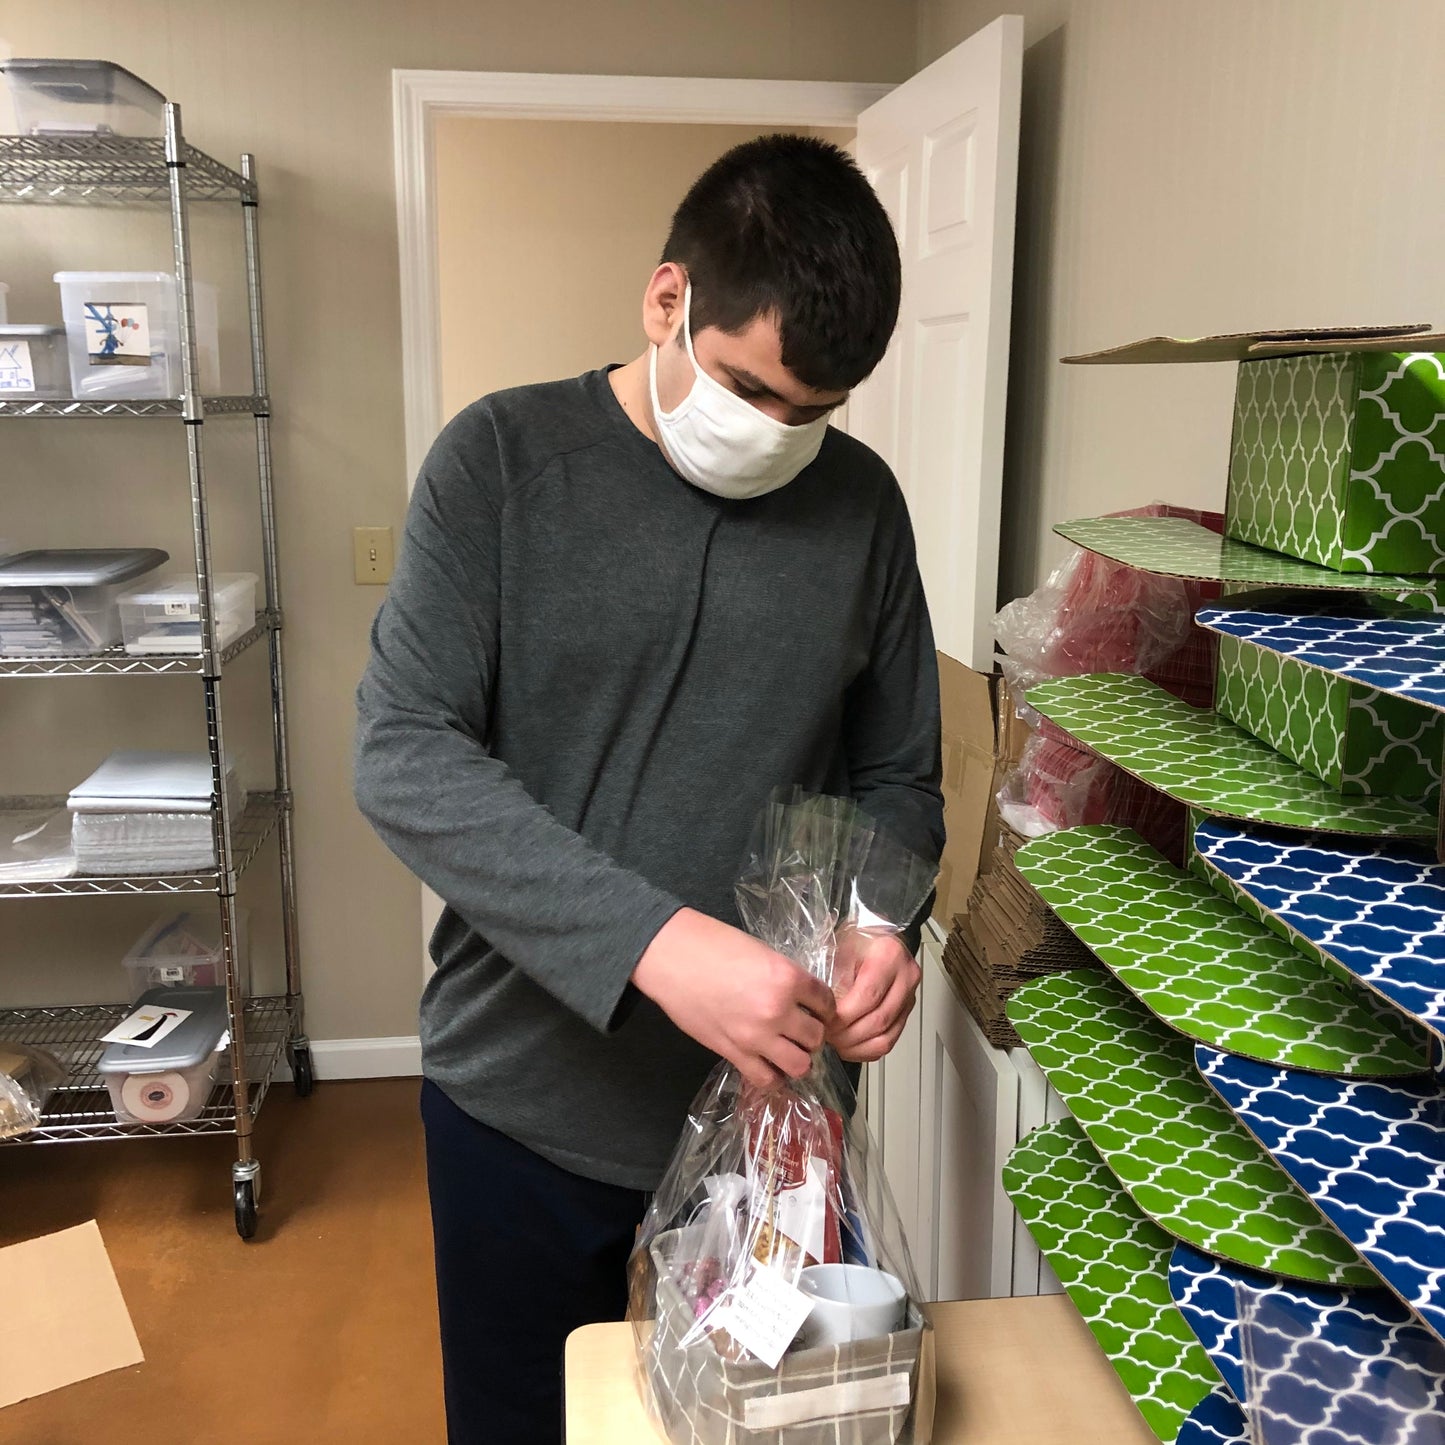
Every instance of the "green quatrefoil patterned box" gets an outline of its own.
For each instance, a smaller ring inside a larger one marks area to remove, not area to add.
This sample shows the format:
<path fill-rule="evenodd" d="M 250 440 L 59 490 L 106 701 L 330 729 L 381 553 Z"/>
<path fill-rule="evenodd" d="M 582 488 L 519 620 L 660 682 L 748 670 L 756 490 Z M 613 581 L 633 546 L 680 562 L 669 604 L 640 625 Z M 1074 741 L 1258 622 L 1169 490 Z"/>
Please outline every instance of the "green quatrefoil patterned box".
<path fill-rule="evenodd" d="M 1439 766 L 1445 742 L 1445 713 L 1373 690 L 1226 635 L 1219 638 L 1215 710 L 1341 794 L 1432 799 L 1440 785 Z"/>
<path fill-rule="evenodd" d="M 1226 536 L 1344 572 L 1377 572 L 1416 575 L 1445 573 L 1445 352 L 1357 352 L 1312 354 L 1243 361 L 1239 364 L 1226 517 Z"/>

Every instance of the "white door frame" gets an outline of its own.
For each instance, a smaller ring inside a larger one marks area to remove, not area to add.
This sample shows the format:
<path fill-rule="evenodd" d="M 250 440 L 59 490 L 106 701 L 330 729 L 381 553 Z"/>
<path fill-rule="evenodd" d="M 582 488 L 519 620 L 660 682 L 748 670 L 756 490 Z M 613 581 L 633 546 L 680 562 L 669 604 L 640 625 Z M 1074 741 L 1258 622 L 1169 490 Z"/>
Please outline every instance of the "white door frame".
<path fill-rule="evenodd" d="M 399 247 L 407 493 L 442 423 L 434 145 L 434 120 L 440 113 L 514 119 L 837 127 L 855 128 L 860 113 L 895 88 L 891 84 L 672 77 L 415 70 L 393 70 L 394 155 Z M 435 896 L 423 887 L 422 978 L 431 976 L 426 944 L 439 911 Z"/>

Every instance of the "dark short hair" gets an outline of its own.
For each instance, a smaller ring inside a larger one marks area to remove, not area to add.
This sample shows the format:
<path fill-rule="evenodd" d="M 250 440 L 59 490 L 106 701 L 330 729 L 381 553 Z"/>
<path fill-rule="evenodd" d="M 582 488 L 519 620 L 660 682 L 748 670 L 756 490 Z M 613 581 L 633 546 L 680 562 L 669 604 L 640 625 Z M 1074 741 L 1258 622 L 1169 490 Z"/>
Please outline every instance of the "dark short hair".
<path fill-rule="evenodd" d="M 898 318 L 901 265 L 892 224 L 868 181 L 848 154 L 826 141 L 801 135 L 771 134 L 737 146 L 712 164 L 695 182 L 675 212 L 661 260 L 683 265 L 692 283 L 692 325 L 695 333 L 710 325 L 735 334 L 760 315 L 777 316 L 784 364 L 801 383 L 817 390 L 847 390 L 868 376 L 882 359 Z"/>

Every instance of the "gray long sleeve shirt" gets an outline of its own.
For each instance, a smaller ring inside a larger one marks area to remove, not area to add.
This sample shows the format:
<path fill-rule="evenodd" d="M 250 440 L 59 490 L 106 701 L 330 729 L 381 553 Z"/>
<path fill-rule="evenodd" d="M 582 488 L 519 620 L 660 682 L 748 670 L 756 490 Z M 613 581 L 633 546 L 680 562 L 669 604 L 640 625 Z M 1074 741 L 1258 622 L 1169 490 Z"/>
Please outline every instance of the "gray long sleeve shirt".
<path fill-rule="evenodd" d="M 431 945 L 436 967 L 420 1010 L 424 1071 L 465 1111 L 574 1173 L 637 1189 L 655 1188 L 712 1058 L 628 982 L 657 930 L 683 905 L 737 923 L 731 892 L 756 817 L 770 790 L 785 783 L 850 796 L 918 853 L 935 859 L 943 846 L 937 672 L 905 503 L 888 467 L 862 444 L 831 428 L 817 459 L 787 487 L 750 501 L 724 501 L 681 480 L 618 404 L 604 370 L 493 395 L 464 410 L 439 436 L 418 478 L 390 591 L 373 628 L 371 659 L 359 691 L 356 799 L 386 844 L 447 903 Z"/>

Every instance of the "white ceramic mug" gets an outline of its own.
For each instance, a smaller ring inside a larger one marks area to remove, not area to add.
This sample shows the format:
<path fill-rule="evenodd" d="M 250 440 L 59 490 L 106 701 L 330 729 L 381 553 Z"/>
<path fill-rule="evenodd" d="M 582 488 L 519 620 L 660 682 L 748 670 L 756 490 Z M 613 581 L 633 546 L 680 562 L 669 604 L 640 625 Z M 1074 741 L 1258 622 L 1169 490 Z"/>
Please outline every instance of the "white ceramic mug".
<path fill-rule="evenodd" d="M 898 1279 L 883 1271 L 855 1264 L 824 1264 L 805 1268 L 799 1276 L 799 1288 L 814 1301 L 811 1311 L 800 1330 L 797 1340 L 801 1348 L 812 1348 L 884 1336 L 902 1327 L 907 1293 Z"/>

